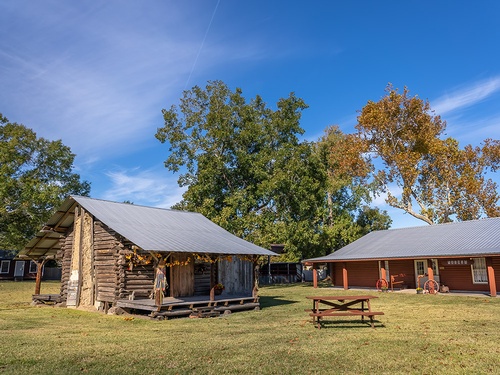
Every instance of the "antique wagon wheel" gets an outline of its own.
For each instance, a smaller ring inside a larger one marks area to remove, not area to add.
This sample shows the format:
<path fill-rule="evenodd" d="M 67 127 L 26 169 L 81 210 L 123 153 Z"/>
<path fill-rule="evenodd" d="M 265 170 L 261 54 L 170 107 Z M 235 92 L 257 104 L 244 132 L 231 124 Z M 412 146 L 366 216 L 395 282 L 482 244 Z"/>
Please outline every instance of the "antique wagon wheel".
<path fill-rule="evenodd" d="M 383 288 L 386 289 L 388 288 L 388 281 L 382 278 L 380 279 L 378 279 L 376 283 L 376 287 L 378 291 L 381 291 Z"/>
<path fill-rule="evenodd" d="M 430 294 L 437 294 L 439 290 L 439 284 L 434 280 L 427 280 L 424 284 L 424 291 L 425 291 Z"/>

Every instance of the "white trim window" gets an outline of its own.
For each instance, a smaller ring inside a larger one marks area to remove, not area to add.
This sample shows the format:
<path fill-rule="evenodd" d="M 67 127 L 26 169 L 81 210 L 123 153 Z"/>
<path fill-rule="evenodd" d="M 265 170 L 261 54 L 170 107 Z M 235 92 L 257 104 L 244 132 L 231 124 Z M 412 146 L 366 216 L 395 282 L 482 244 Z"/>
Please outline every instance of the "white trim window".
<path fill-rule="evenodd" d="M 0 273 L 3 274 L 8 274 L 10 270 L 10 260 L 2 260 L 0 266 Z"/>
<path fill-rule="evenodd" d="M 30 261 L 29 269 L 29 273 L 37 273 L 37 265 L 34 261 Z"/>
<path fill-rule="evenodd" d="M 474 284 L 487 284 L 488 280 L 486 264 L 485 258 L 474 258 L 471 267 L 472 275 Z"/>

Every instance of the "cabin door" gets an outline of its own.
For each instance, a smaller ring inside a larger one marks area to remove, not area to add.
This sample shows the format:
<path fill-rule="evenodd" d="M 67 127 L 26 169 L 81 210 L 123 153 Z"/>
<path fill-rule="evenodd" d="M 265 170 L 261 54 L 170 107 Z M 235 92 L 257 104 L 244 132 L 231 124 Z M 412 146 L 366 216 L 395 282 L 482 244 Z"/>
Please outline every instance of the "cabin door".
<path fill-rule="evenodd" d="M 14 277 L 16 278 L 20 278 L 24 277 L 24 275 L 25 261 L 16 261 L 15 264 Z"/>
<path fill-rule="evenodd" d="M 415 282 L 417 287 L 423 288 L 424 283 L 428 280 L 428 260 L 415 260 Z M 434 279 L 439 283 L 440 281 L 438 263 L 437 259 L 432 259 L 432 266 L 434 275 Z M 422 276 L 419 281 L 418 275 Z"/>

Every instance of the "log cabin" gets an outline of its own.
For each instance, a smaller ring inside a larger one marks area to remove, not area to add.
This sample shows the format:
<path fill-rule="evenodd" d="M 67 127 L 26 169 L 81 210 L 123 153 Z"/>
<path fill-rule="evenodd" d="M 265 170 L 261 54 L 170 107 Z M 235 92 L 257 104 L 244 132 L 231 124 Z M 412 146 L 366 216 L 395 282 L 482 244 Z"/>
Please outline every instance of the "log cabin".
<path fill-rule="evenodd" d="M 427 226 L 376 231 L 370 233 L 327 256 L 304 260 L 305 263 L 313 266 L 313 284 L 317 288 L 317 269 L 322 265 L 328 266 L 332 283 L 345 289 L 352 287 L 374 287 L 380 279 L 388 281 L 388 287 L 392 276 L 398 287 L 421 288 L 428 279 L 434 280 L 451 291 L 480 292 L 493 296 L 497 296 L 497 286 L 500 282 L 500 217 Z"/>
<path fill-rule="evenodd" d="M 126 309 L 152 311 L 166 316 L 187 314 L 203 305 L 220 311 L 259 307 L 255 287 L 255 268 L 258 257 L 276 254 L 233 235 L 198 213 L 157 208 L 102 200 L 79 196 L 70 196 L 19 254 L 18 258 L 32 260 L 42 267 L 47 260 L 55 259 L 62 264 L 61 288 L 59 299 L 69 307 L 93 306 L 97 309 L 107 309 L 112 306 L 118 306 Z M 153 298 L 155 273 L 161 263 L 166 281 L 165 295 L 159 307 Z M 36 282 L 35 295 L 40 295 L 40 282 Z"/>

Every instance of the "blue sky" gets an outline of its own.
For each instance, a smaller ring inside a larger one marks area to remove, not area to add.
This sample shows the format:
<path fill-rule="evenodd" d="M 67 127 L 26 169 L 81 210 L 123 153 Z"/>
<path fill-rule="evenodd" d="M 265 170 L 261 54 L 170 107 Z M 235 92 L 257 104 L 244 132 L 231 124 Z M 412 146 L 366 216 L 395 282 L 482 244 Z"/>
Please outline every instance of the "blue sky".
<path fill-rule="evenodd" d="M 120 201 L 129 200 L 137 204 L 167 207 L 180 200 L 182 192 L 177 186 L 177 177 L 163 167 L 168 148 L 155 139 L 156 128 L 163 126 L 161 109 L 178 103 L 183 91 L 195 85 L 204 86 L 208 80 L 222 80 L 232 88 L 240 87 L 248 99 L 258 94 L 271 106 L 293 91 L 310 106 L 303 114 L 302 122 L 307 140 L 317 140 L 328 125 L 338 124 L 345 133 L 353 132 L 358 111 L 370 100 L 379 101 L 388 82 L 401 89 L 406 85 L 412 93 L 430 101 L 432 108 L 447 121 L 447 135 L 457 138 L 462 146 L 469 144 L 477 145 L 486 138 L 500 139 L 500 2 L 489 0 L 474 3 L 462 1 L 260 1 L 201 0 L 151 1 L 49 1 L 2 0 L 0 6 L 0 112 L 11 121 L 21 123 L 35 130 L 39 136 L 54 140 L 59 138 L 76 153 L 75 168 L 82 177 L 92 183 L 92 197 Z M 390 213 L 395 228 L 424 224 L 387 206 L 379 199 L 376 204 Z"/>

